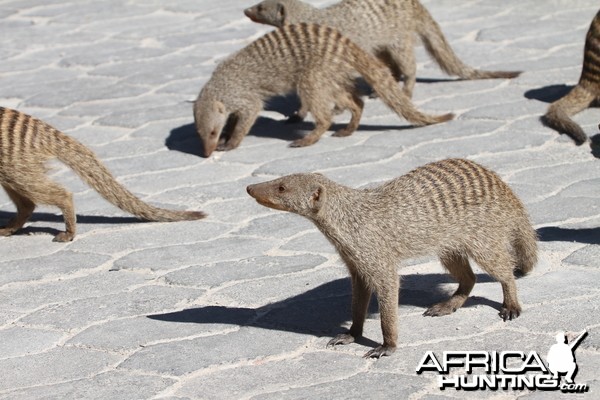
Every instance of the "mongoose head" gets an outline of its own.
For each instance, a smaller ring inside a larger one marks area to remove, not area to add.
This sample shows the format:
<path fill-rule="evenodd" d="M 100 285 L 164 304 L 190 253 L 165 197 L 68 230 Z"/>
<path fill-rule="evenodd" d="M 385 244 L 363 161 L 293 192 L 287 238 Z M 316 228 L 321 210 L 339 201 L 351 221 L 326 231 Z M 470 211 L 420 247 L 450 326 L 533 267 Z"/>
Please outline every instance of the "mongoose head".
<path fill-rule="evenodd" d="M 284 25 L 286 21 L 286 4 L 290 1 L 282 0 L 266 0 L 244 10 L 244 14 L 250 19 L 255 22 L 280 27 Z"/>
<path fill-rule="evenodd" d="M 309 218 L 317 215 L 325 203 L 326 199 L 326 188 L 328 180 L 323 175 L 315 173 L 305 174 L 293 174 L 277 179 L 258 184 L 248 185 L 247 190 L 248 194 L 254 198 L 260 204 L 267 207 L 279 210 L 292 212 Z"/>
<path fill-rule="evenodd" d="M 204 156 L 208 158 L 218 146 L 220 137 L 228 118 L 228 113 L 224 104 L 217 100 L 207 99 L 199 97 L 194 104 L 194 110 L 195 128 L 202 142 L 204 150 Z"/>

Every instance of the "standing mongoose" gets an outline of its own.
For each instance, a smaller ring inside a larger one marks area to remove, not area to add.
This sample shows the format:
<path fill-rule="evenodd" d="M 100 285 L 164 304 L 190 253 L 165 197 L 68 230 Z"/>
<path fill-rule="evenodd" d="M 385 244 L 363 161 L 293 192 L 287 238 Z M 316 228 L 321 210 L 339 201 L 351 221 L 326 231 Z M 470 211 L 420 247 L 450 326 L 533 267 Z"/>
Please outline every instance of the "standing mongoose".
<path fill-rule="evenodd" d="M 205 213 L 193 211 L 176 211 L 159 208 L 146 204 L 117 182 L 107 169 L 87 147 L 42 121 L 15 110 L 0 107 L 0 183 L 17 209 L 17 215 L 9 221 L 6 227 L 0 229 L 0 236 L 8 236 L 22 228 L 32 214 L 37 204 L 55 205 L 62 210 L 67 230 L 56 235 L 54 241 L 63 242 L 70 241 L 74 238 L 76 230 L 76 219 L 71 193 L 47 177 L 45 163 L 52 158 L 56 158 L 71 168 L 88 184 L 97 191 L 107 200 L 118 207 L 142 219 L 152 221 L 170 221 L 193 220 L 205 217 Z"/>
<path fill-rule="evenodd" d="M 600 11 L 598 11 L 591 24 L 587 33 L 584 50 L 584 57 L 582 70 L 578 84 L 566 95 L 550 105 L 546 113 L 542 118 L 542 122 L 546 125 L 560 132 L 568 135 L 574 140 L 576 144 L 581 145 L 587 140 L 587 136 L 579 125 L 573 121 L 570 117 L 590 106 L 591 103 L 600 101 Z"/>
<path fill-rule="evenodd" d="M 426 49 L 446 74 L 459 76 L 464 79 L 513 78 L 518 76 L 521 72 L 513 71 L 484 71 L 475 69 L 463 63 L 454 52 L 445 38 L 439 26 L 424 6 L 417 0 L 344 0 L 321 10 L 299 0 L 265 0 L 260 3 L 245 10 L 245 15 L 255 22 L 281 27 L 286 24 L 293 24 L 302 22 L 328 25 L 338 30 L 361 47 L 375 55 L 391 67 L 397 80 L 404 79 L 404 92 L 411 97 L 416 80 L 416 62 L 414 52 L 414 33 L 420 37 Z"/>
<path fill-rule="evenodd" d="M 355 189 L 340 185 L 319 174 L 294 174 L 270 181 L 248 186 L 247 191 L 258 203 L 267 207 L 299 214 L 311 220 L 336 248 L 349 270 L 352 283 L 352 323 L 349 333 L 339 334 L 328 345 L 347 344 L 360 338 L 372 291 L 378 295 L 384 344 L 366 353 L 364 357 L 378 357 L 391 354 L 396 349 L 399 279 L 396 271 L 397 263 L 404 259 L 431 254 L 437 255 L 446 269 L 459 283 L 458 289 L 447 301 L 431 306 L 423 315 L 438 316 L 450 314 L 463 305 L 477 280 L 467 259 L 472 259 L 485 271 L 501 283 L 504 300 L 499 315 L 505 320 L 518 317 L 521 311 L 517 297 L 514 273 L 515 269 L 524 274 L 533 268 L 537 260 L 536 232 L 532 227 L 522 203 L 498 175 L 471 161 L 460 159 L 449 159 L 425 165 L 375 188 Z"/>
<path fill-rule="evenodd" d="M 333 111 L 350 110 L 352 116 L 348 126 L 336 132 L 333 136 L 347 136 L 353 133 L 358 127 L 364 104 L 358 95 L 354 83 L 355 70 L 361 74 L 391 109 L 415 125 L 433 124 L 453 119 L 453 114 L 434 116 L 421 113 L 414 106 L 410 100 L 397 86 L 388 68 L 331 27 L 307 24 L 285 26 L 263 36 L 221 63 L 203 88 L 194 104 L 194 113 L 196 129 L 204 145 L 204 154 L 208 157 L 215 149 L 230 150 L 237 147 L 253 125 L 267 98 L 297 91 L 301 101 L 300 115 L 305 116 L 309 111 L 315 117 L 316 127 L 310 134 L 292 143 L 292 148 L 314 144 L 331 125 Z M 228 129 L 222 133 L 227 122 Z"/>

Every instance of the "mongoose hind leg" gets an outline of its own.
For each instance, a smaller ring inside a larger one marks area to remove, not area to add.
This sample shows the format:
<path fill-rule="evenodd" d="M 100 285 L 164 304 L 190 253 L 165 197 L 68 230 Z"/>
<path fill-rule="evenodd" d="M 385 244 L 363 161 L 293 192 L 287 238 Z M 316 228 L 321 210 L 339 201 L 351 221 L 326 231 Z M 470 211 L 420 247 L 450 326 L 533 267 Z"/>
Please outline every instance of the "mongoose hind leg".
<path fill-rule="evenodd" d="M 414 39 L 411 32 L 406 31 L 398 41 L 389 48 L 389 55 L 401 74 L 404 83 L 403 90 L 407 97 L 412 98 L 413 91 L 416 83 L 416 61 L 414 51 Z"/>
<path fill-rule="evenodd" d="M 427 309 L 423 315 L 426 316 L 439 316 L 448 315 L 454 312 L 464 304 L 470 293 L 476 281 L 476 278 L 470 265 L 468 259 L 465 255 L 458 253 L 444 254 L 440 258 L 442 264 L 447 270 L 453 278 L 457 280 L 459 284 L 458 288 L 454 294 L 447 301 L 435 304 Z"/>
<path fill-rule="evenodd" d="M 31 200 L 24 196 L 23 196 L 9 186 L 2 185 L 9 197 L 15 205 L 17 209 L 17 215 L 9 221 L 5 227 L 0 229 L 0 236 L 9 236 L 21 229 L 31 216 L 35 208 L 35 204 Z"/>
<path fill-rule="evenodd" d="M 65 242 L 73 240 L 76 232 L 76 218 L 72 198 L 72 194 L 60 185 L 52 181 L 42 173 L 28 175 L 26 185 L 21 184 L 18 189 L 20 196 L 27 198 L 32 204 L 42 204 L 53 205 L 59 208 L 62 212 L 66 228 L 64 232 L 57 234 L 53 240 L 57 242 Z"/>
<path fill-rule="evenodd" d="M 359 126 L 362 113 L 364 107 L 364 103 L 355 93 L 349 92 L 340 97 L 337 102 L 333 112 L 337 109 L 349 109 L 351 113 L 351 119 L 348 125 L 344 128 L 339 130 L 332 134 L 332 136 L 337 137 L 342 137 L 351 135 Z"/>
<path fill-rule="evenodd" d="M 516 263 L 514 259 L 508 251 L 509 245 L 499 244 L 493 249 L 487 249 L 486 254 L 480 253 L 471 254 L 473 258 L 482 269 L 491 276 L 501 283 L 503 294 L 503 303 L 499 315 L 504 321 L 516 318 L 521 314 L 521 307 L 517 298 L 517 294 L 516 283 L 514 273 Z"/>
<path fill-rule="evenodd" d="M 315 123 L 316 125 L 314 130 L 304 137 L 296 140 L 291 143 L 289 147 L 305 147 L 313 144 L 317 142 L 324 133 L 328 130 L 332 123 L 332 119 L 330 111 L 321 110 L 312 112 L 315 118 Z"/>
<path fill-rule="evenodd" d="M 352 314 L 352 324 L 349 332 L 336 335 L 335 337 L 328 342 L 327 347 L 331 346 L 349 344 L 362 336 L 363 328 L 372 292 L 364 280 L 356 273 L 351 273 L 352 291 L 352 304 L 351 308 Z"/>

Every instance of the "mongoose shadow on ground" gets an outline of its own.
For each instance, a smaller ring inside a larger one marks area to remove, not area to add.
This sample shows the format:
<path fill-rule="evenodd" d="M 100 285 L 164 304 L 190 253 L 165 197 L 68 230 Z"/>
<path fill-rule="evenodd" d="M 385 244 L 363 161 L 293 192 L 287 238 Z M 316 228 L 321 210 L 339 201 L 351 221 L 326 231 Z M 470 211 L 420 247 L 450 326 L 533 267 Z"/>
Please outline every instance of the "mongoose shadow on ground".
<path fill-rule="evenodd" d="M 76 214 L 77 224 L 121 224 L 140 223 L 149 222 L 133 217 L 116 217 L 102 216 L 84 215 Z M 64 217 L 60 214 L 56 214 L 40 212 L 34 212 L 28 223 L 40 221 L 50 222 L 64 224 Z M 27 226 L 12 235 L 18 235 L 44 233 L 55 235 L 61 231 L 61 230 L 48 227 Z M 13 212 L 0 211 L 0 226 L 4 226 L 8 221 L 17 214 Z"/>
<path fill-rule="evenodd" d="M 528 90 L 524 93 L 524 97 L 528 99 L 536 100 L 541 101 L 547 103 L 551 103 L 563 97 L 568 93 L 569 93 L 574 86 L 572 85 L 558 84 L 554 84 L 535 89 Z"/>
<path fill-rule="evenodd" d="M 321 337 L 332 337 L 345 330 L 341 326 L 350 322 L 351 286 L 349 277 L 325 283 L 313 289 L 293 297 L 257 308 L 240 308 L 220 306 L 211 306 L 189 309 L 176 312 L 147 316 L 151 319 L 163 321 L 205 324 L 227 324 L 293 332 Z M 402 276 L 402 288 L 400 292 L 399 305 L 418 306 L 424 310 L 435 303 L 447 300 L 453 289 L 442 288 L 443 284 L 455 282 L 446 274 L 419 274 Z M 485 304 L 494 310 L 485 307 L 481 312 L 498 312 L 502 306 L 499 302 L 476 296 L 471 296 L 463 307 L 467 307 Z M 363 337 L 358 343 L 367 346 L 377 346 L 377 341 Z M 486 274 L 477 274 L 477 282 L 495 282 Z M 374 295 L 369 310 L 370 314 L 378 312 L 377 301 Z"/>
<path fill-rule="evenodd" d="M 253 136 L 273 138 L 290 142 L 303 137 L 314 128 L 314 124 L 310 122 L 288 123 L 284 120 L 277 120 L 263 116 L 259 116 L 248 134 Z M 164 142 L 168 149 L 203 157 L 202 144 L 193 123 L 191 123 L 172 129 Z M 264 110 L 279 112 L 285 117 L 291 116 L 301 107 L 298 98 L 294 95 L 277 96 L 269 100 L 266 104 Z M 415 128 L 399 117 L 399 125 L 376 125 L 360 124 L 356 131 L 402 130 Z M 334 123 L 329 129 L 325 136 L 345 127 L 350 119 L 349 115 L 344 115 L 338 118 L 339 123 Z"/>
<path fill-rule="evenodd" d="M 576 229 L 564 228 L 552 226 L 548 226 L 537 229 L 538 236 L 540 241 L 557 241 L 574 242 L 590 244 L 600 244 L 600 227 L 596 228 Z"/>

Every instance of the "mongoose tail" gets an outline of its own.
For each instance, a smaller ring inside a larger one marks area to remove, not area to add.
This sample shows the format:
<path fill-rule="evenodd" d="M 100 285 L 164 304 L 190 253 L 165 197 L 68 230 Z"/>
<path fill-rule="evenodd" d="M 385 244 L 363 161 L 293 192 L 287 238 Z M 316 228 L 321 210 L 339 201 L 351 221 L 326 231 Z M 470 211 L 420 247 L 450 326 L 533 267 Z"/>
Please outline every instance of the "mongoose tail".
<path fill-rule="evenodd" d="M 547 126 L 561 133 L 566 134 L 573 139 L 577 145 L 581 145 L 587 141 L 587 136 L 581 127 L 569 117 L 585 109 L 594 101 L 596 97 L 581 86 L 577 85 L 566 95 L 550 105 L 546 113 L 541 117 L 541 121 Z"/>
<path fill-rule="evenodd" d="M 83 180 L 96 190 L 106 199 L 120 208 L 143 219 L 154 221 L 174 221 L 199 219 L 206 215 L 201 212 L 171 211 L 151 206 L 141 201 L 116 181 L 94 154 L 82 144 L 57 130 L 42 121 L 17 111 L 0 107 L 0 184 L 17 207 L 17 215 L 9 221 L 6 227 L 0 229 L 0 236 L 8 236 L 21 229 L 31 216 L 37 204 L 46 204 L 55 206 L 61 209 L 67 230 L 56 235 L 54 241 L 70 241 L 74 238 L 76 230 L 76 218 L 71 193 L 61 186 L 48 178 L 45 162 L 52 158 L 57 158 L 73 169 Z"/>
<path fill-rule="evenodd" d="M 397 346 L 398 302 L 399 281 L 396 269 L 401 260 L 431 254 L 437 255 L 443 266 L 458 283 L 455 293 L 447 300 L 433 305 L 424 312 L 424 316 L 441 316 L 450 314 L 463 306 L 476 282 L 476 277 L 470 265 L 470 258 L 502 285 L 503 301 L 499 314 L 504 321 L 516 318 L 521 314 L 514 272 L 528 273 L 537 261 L 537 237 L 522 203 L 497 174 L 469 160 L 450 159 L 427 164 L 375 188 L 353 189 L 336 183 L 319 174 L 294 174 L 270 181 L 248 186 L 246 191 L 261 205 L 275 209 L 299 214 L 311 220 L 336 248 L 347 267 L 352 281 L 352 324 L 349 331 L 333 338 L 327 345 L 348 344 L 361 337 L 371 295 L 374 291 L 378 297 L 383 338 L 383 344 L 366 353 L 364 357 L 379 357 L 392 354 Z"/>
<path fill-rule="evenodd" d="M 600 12 L 599 10 L 591 23 L 586 35 L 583 62 L 581 74 L 577 85 L 565 96 L 551 104 L 546 113 L 542 118 L 542 122 L 546 125 L 560 132 L 569 135 L 578 146 L 587 141 L 587 136 L 579 125 L 573 121 L 570 117 L 575 114 L 590 106 L 592 102 L 600 100 Z"/>
<path fill-rule="evenodd" d="M 69 167 L 83 180 L 109 202 L 119 208 L 143 220 L 158 222 L 169 222 L 201 219 L 205 217 L 205 213 L 198 211 L 186 211 L 170 210 L 153 206 L 144 202 L 115 180 L 110 172 L 98 159 L 92 151 L 76 140 L 57 131 L 56 136 L 57 142 L 55 156 Z"/>
<path fill-rule="evenodd" d="M 433 115 L 422 113 L 415 107 L 410 99 L 398 86 L 393 76 L 388 67 L 372 56 L 365 52 L 352 42 L 347 40 L 347 47 L 350 54 L 349 60 L 351 64 L 366 80 L 387 106 L 413 124 L 419 126 L 435 124 L 448 121 L 454 118 L 454 114 L 450 113 L 439 115 Z"/>
<path fill-rule="evenodd" d="M 427 9 L 418 1 L 411 2 L 416 9 L 415 15 L 421 18 L 415 25 L 417 32 L 423 43 L 427 51 L 435 60 L 443 71 L 449 75 L 455 75 L 465 79 L 511 79 L 519 76 L 523 71 L 490 71 L 474 69 L 460 60 L 453 50 L 443 34 L 439 25 L 433 18 Z"/>

